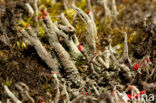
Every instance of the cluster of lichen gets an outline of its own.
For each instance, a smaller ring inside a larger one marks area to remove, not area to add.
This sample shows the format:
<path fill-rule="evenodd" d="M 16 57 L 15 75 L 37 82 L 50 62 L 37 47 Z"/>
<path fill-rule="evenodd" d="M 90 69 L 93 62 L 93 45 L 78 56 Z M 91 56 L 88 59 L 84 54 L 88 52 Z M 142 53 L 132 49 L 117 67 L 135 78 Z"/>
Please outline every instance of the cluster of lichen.
<path fill-rule="evenodd" d="M 128 42 L 130 49 L 129 47 L 130 52 L 133 51 L 133 48 L 136 48 L 131 45 L 132 44 L 138 42 L 138 40 L 141 40 L 140 33 L 142 33 L 142 32 L 133 28 L 125 23 L 126 22 L 124 18 L 124 17 L 126 14 L 127 9 L 125 5 L 130 3 L 128 2 L 124 2 L 124 4 L 122 3 L 117 5 L 118 15 L 116 18 L 113 18 L 113 16 L 107 17 L 104 15 L 105 13 L 103 5 L 92 5 L 93 14 L 95 14 L 94 16 L 96 25 L 97 27 L 98 35 L 97 33 L 98 39 L 96 43 L 97 45 L 97 52 L 99 51 L 103 51 L 105 50 L 105 46 L 107 46 L 109 42 L 108 41 L 107 39 L 110 34 L 113 41 L 112 40 L 112 45 L 114 46 L 118 45 L 120 47 L 118 50 L 118 54 L 122 53 L 123 51 L 123 44 L 124 36 L 123 32 L 127 32 L 128 36 Z M 67 18 L 71 24 L 75 27 L 76 31 L 76 34 L 80 42 L 85 42 L 86 29 L 86 25 L 85 24 L 76 14 L 72 7 L 70 7 L 67 9 L 64 8 L 64 4 L 61 2 L 56 2 L 54 5 L 53 2 L 50 0 L 39 0 L 38 3 L 39 8 L 38 6 L 39 11 L 38 14 L 41 19 L 42 19 L 43 15 L 42 10 L 46 8 L 46 9 L 50 16 L 53 22 L 57 21 L 58 23 L 62 23 L 59 17 L 61 13 L 64 13 Z M 27 16 L 22 19 L 24 20 L 20 20 L 21 25 L 22 23 L 22 28 L 25 28 L 26 25 L 31 25 L 29 26 L 35 27 L 36 26 L 36 22 L 35 19 L 38 19 L 35 15 L 33 16 Z M 74 4 L 80 8 L 85 12 L 88 13 L 88 9 L 86 0 L 82 0 L 76 1 L 77 0 L 73 1 L 72 0 L 71 4 Z M 86 64 L 87 64 L 85 59 L 79 58 L 82 60 L 76 60 L 76 65 L 79 70 L 83 72 L 84 71 L 86 71 Z M 39 26 L 38 37 L 42 38 L 41 39 L 46 37 L 45 32 L 40 22 L 39 21 Z M 25 49 L 27 47 L 25 43 L 22 41 L 17 41 L 14 46 L 17 45 L 17 47 L 21 50 Z M 95 15 L 99 13 L 99 16 Z M 44 42 L 43 45 L 45 44 Z M 100 13 L 101 11 L 101 15 Z"/>
<path fill-rule="evenodd" d="M 42 18 L 43 15 L 42 10 L 46 7 L 49 14 L 51 17 L 52 21 L 58 21 L 56 22 L 61 23 L 60 19 L 58 17 L 62 12 L 64 13 L 70 22 L 76 29 L 76 33 L 81 43 L 82 42 L 86 40 L 84 38 L 86 33 L 85 27 L 85 24 L 83 22 L 78 16 L 74 19 L 73 18 L 76 14 L 74 10 L 72 8 L 68 8 L 66 11 L 63 6 L 63 3 L 59 2 L 56 2 L 54 5 L 51 0 L 40 0 L 38 3 L 39 7 L 39 11 L 38 15 Z M 95 20 L 98 30 L 98 35 L 101 40 L 111 34 L 112 35 L 117 35 L 119 36 L 118 37 L 118 38 L 122 36 L 119 35 L 118 34 L 121 32 L 119 28 L 115 27 L 113 29 L 110 25 L 111 21 L 111 18 L 105 18 L 104 23 L 101 22 L 100 18 L 96 18 Z M 24 20 L 20 20 L 20 24 L 21 22 L 23 29 L 26 25 L 30 25 L 34 27 L 36 26 L 35 18 L 36 19 L 38 18 L 34 16 L 29 17 L 27 16 L 22 19 Z M 81 1 L 76 1 L 72 3 L 75 4 L 80 8 L 83 9 L 87 14 L 88 10 L 86 0 L 79 0 Z M 42 38 L 43 37 L 45 36 L 45 33 L 43 28 L 41 24 L 39 22 L 39 27 L 38 36 Z M 17 42 L 17 46 L 20 47 L 19 42 Z M 117 40 L 112 42 L 114 42 L 119 41 L 116 39 Z M 101 45 L 98 46 L 100 48 Z M 95 10 L 94 10 L 95 12 L 97 11 Z M 98 43 L 96 44 L 98 45 Z"/>
<path fill-rule="evenodd" d="M 105 17 L 104 12 L 105 12 L 104 9 L 103 5 L 97 5 L 99 6 L 93 5 L 92 6 L 93 12 L 94 14 L 98 14 L 99 13 L 99 16 L 95 15 L 95 22 L 97 27 L 98 33 L 97 50 L 103 51 L 105 50 L 105 46 L 109 44 L 108 43 L 107 37 L 110 35 L 113 40 L 112 43 L 113 46 L 117 45 L 120 46 L 119 53 L 121 53 L 123 49 L 123 41 L 124 37 L 123 32 L 127 32 L 128 36 L 128 44 L 134 44 L 143 38 L 141 36 L 140 38 L 141 31 L 137 30 L 130 26 L 126 24 L 126 19 L 124 19 L 124 16 L 128 15 L 127 14 L 128 9 L 126 8 L 127 4 L 130 4 L 135 2 L 144 5 L 144 4 L 141 0 L 133 1 L 129 1 L 123 0 L 122 3 L 121 3 L 117 5 L 118 15 L 116 18 L 109 17 Z M 57 17 L 63 12 L 73 26 L 76 28 L 76 34 L 79 39 L 80 42 L 84 42 L 85 40 L 86 30 L 84 22 L 78 17 L 72 7 L 68 8 L 69 9 L 64 9 L 64 5 L 62 1 L 60 2 L 56 2 L 54 5 L 51 0 L 39 0 L 38 4 L 39 6 L 39 15 L 42 19 L 43 14 L 42 11 L 44 8 L 47 8 L 47 10 L 53 22 L 56 21 L 59 23 L 61 23 L 60 19 Z M 86 0 L 81 0 L 77 1 L 75 0 L 69 3 L 74 4 L 75 4 L 85 12 L 87 13 L 88 11 Z M 31 17 L 26 17 L 22 20 L 21 21 L 21 25 L 22 23 L 23 27 L 28 24 L 32 26 L 36 26 L 35 19 L 38 19 L 33 16 Z M 43 37 L 45 36 L 45 33 L 43 28 L 41 24 L 39 22 L 39 27 L 38 36 L 42 38 Z M 101 12 L 103 13 L 100 14 L 100 11 Z M 133 14 L 133 13 L 134 12 L 130 13 Z M 76 18 L 73 17 L 76 16 Z"/>

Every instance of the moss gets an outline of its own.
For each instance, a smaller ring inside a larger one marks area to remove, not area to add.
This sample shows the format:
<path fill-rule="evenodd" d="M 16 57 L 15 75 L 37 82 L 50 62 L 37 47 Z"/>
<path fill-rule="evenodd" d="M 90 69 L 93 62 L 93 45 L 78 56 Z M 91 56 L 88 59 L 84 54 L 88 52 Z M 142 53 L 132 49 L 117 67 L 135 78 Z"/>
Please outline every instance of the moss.
<path fill-rule="evenodd" d="M 13 80 L 13 78 L 6 78 L 6 80 L 0 85 L 4 85 L 9 86 L 12 84 Z"/>

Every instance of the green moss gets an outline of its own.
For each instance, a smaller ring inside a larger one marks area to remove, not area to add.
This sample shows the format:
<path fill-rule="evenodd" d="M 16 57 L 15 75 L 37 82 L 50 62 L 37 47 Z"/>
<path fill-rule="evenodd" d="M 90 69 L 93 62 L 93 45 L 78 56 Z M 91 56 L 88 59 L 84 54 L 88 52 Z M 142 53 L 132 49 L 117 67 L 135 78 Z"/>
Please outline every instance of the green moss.
<path fill-rule="evenodd" d="M 10 86 L 12 84 L 13 80 L 13 78 L 6 78 L 6 80 L 1 84 L 3 85 Z"/>
<path fill-rule="evenodd" d="M 45 35 L 45 31 L 42 25 L 39 23 L 39 30 L 37 35 L 40 37 L 44 37 Z"/>

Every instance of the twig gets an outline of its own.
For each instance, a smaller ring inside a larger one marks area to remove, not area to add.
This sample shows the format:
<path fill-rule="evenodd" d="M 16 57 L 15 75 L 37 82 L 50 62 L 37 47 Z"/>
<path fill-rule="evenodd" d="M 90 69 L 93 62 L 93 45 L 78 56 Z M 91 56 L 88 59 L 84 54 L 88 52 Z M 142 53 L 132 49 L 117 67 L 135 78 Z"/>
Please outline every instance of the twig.
<path fill-rule="evenodd" d="M 63 89 L 66 95 L 66 102 L 69 103 L 70 103 L 70 100 L 69 95 L 66 89 L 66 82 L 64 82 Z"/>
<path fill-rule="evenodd" d="M 94 20 L 93 10 L 92 9 L 91 4 L 91 0 L 86 0 L 89 11 L 91 14 L 92 19 Z"/>
<path fill-rule="evenodd" d="M 128 33 L 124 32 L 125 40 L 124 41 L 124 45 L 123 56 L 117 61 L 120 63 L 126 62 L 125 61 L 125 60 L 129 60 L 129 64 L 131 64 L 131 62 L 128 55 L 128 49 L 127 38 L 127 34 Z"/>
<path fill-rule="evenodd" d="M 16 103 L 23 103 L 12 93 L 6 85 L 5 84 L 4 88 L 8 96 Z"/>
<path fill-rule="evenodd" d="M 105 13 L 106 17 L 110 17 L 111 15 L 110 9 L 109 9 L 108 5 L 108 1 L 107 0 L 103 0 L 104 10 L 105 8 Z"/>
<path fill-rule="evenodd" d="M 97 37 L 97 30 L 94 20 L 92 18 L 92 14 L 89 13 L 89 16 L 83 11 L 79 8 L 74 5 L 72 5 L 73 8 L 79 16 L 84 22 L 86 25 L 86 32 L 87 30 L 86 39 L 87 43 L 88 47 L 87 46 L 87 51 L 89 51 L 89 55 L 91 56 L 95 54 L 94 53 L 96 52 L 96 44 L 95 37 Z"/>
<path fill-rule="evenodd" d="M 70 102 L 72 103 L 75 103 L 79 100 L 84 98 L 84 95 L 80 95 L 78 96 L 74 99 Z"/>
<path fill-rule="evenodd" d="M 34 12 L 34 11 L 30 4 L 28 3 L 25 4 L 26 6 L 30 16 L 33 16 Z"/>
<path fill-rule="evenodd" d="M 34 4 L 35 12 L 35 20 L 37 24 L 36 28 L 36 32 L 40 31 L 39 30 L 39 26 L 37 16 L 38 18 L 38 2 L 37 4 L 38 0 L 34 0 Z"/>
<path fill-rule="evenodd" d="M 56 86 L 57 92 L 56 91 L 55 101 L 54 99 L 55 103 L 57 103 L 59 102 L 60 91 L 59 88 L 59 81 L 55 72 L 51 72 L 53 73 L 53 76 L 56 82 Z"/>
<path fill-rule="evenodd" d="M 115 19 L 117 17 L 118 13 L 116 5 L 115 0 L 112 0 L 112 5 L 113 13 L 112 13 Z"/>
<path fill-rule="evenodd" d="M 111 56 L 116 65 L 120 67 L 125 71 L 127 72 L 131 70 L 124 64 L 120 64 L 114 55 L 112 51 L 112 49 L 111 42 L 109 46 L 110 50 Z"/>
<path fill-rule="evenodd" d="M 15 84 L 16 87 L 20 92 L 22 94 L 23 98 L 27 98 L 27 99 L 31 100 L 32 103 L 35 103 L 34 99 L 30 96 L 28 92 L 29 92 L 29 87 L 25 84 L 21 82 L 17 84 Z M 23 85 L 24 88 L 22 88 Z"/>

